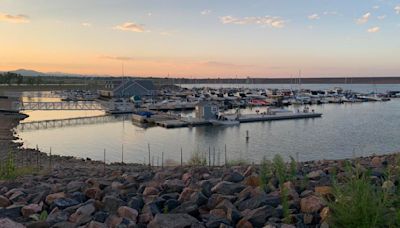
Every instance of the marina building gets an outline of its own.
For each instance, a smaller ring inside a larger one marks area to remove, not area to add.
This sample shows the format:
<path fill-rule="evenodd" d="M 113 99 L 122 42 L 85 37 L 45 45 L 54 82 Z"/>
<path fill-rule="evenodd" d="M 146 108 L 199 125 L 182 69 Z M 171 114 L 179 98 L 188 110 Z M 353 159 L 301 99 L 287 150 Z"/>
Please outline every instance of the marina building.
<path fill-rule="evenodd" d="M 156 88 L 154 85 L 152 80 L 134 79 L 123 79 L 121 80 L 111 80 L 106 82 L 103 89 L 99 90 L 99 95 L 103 97 L 113 97 L 117 98 L 128 97 L 133 97 L 152 96 L 156 94 Z"/>

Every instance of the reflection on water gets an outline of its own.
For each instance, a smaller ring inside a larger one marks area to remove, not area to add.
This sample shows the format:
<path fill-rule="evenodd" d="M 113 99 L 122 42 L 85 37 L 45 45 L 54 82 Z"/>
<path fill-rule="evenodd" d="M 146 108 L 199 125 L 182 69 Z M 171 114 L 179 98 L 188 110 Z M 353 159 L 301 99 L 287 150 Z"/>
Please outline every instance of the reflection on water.
<path fill-rule="evenodd" d="M 136 162 L 147 161 L 149 143 L 152 156 L 156 162 L 163 151 L 165 159 L 180 160 L 180 149 L 182 148 L 185 160 L 189 159 L 192 152 L 208 153 L 209 149 L 216 152 L 216 165 L 219 157 L 222 162 L 226 143 L 228 159 L 236 159 L 243 158 L 252 161 L 257 162 L 265 156 L 270 159 L 276 154 L 281 154 L 286 158 L 298 155 L 301 160 L 329 159 L 338 159 L 348 157 L 365 155 L 396 152 L 400 150 L 400 107 L 400 99 L 387 102 L 348 104 L 330 104 L 310 107 L 323 114 L 323 118 L 250 123 L 229 127 L 219 127 L 207 126 L 191 128 L 166 129 L 159 127 L 141 128 L 133 124 L 130 118 L 116 122 L 101 123 L 97 124 L 19 132 L 19 136 L 23 139 L 26 147 L 33 147 L 37 144 L 46 152 L 52 147 L 52 153 L 82 157 L 90 157 L 101 161 L 104 148 L 107 152 L 107 161 L 120 161 L 123 144 L 125 161 Z M 246 130 L 250 135 L 250 140 L 246 142 Z"/>

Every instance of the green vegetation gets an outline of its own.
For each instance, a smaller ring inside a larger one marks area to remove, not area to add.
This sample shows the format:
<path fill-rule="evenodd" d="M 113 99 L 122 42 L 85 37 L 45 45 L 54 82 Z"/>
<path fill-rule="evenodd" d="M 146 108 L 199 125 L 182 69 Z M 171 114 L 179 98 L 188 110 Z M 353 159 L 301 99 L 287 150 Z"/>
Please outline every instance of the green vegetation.
<path fill-rule="evenodd" d="M 281 185 L 287 181 L 288 177 L 288 173 L 286 165 L 282 157 L 278 154 L 274 156 L 273 161 L 273 170 L 278 179 L 279 185 Z"/>
<path fill-rule="evenodd" d="M 281 196 L 282 202 L 283 220 L 285 223 L 289 223 L 291 222 L 290 219 L 289 200 L 288 194 L 288 190 L 285 186 L 281 186 Z"/>
<path fill-rule="evenodd" d="M 242 158 L 238 158 L 240 159 L 233 160 L 229 160 L 228 162 L 228 166 L 237 166 L 244 165 L 248 165 L 249 163 L 248 161 Z"/>
<path fill-rule="evenodd" d="M 264 191 L 267 189 L 267 186 L 270 179 L 272 175 L 272 173 L 271 166 L 272 166 L 270 161 L 269 161 L 264 157 L 261 163 L 260 172 L 260 185 Z"/>
<path fill-rule="evenodd" d="M 193 166 L 205 166 L 207 165 L 207 161 L 205 157 L 203 156 L 202 155 L 199 151 L 197 151 L 193 153 L 188 161 L 188 165 Z"/>
<path fill-rule="evenodd" d="M 30 166 L 23 167 L 19 167 L 17 168 L 15 164 L 14 153 L 10 150 L 8 153 L 7 157 L 4 162 L 0 163 L 0 180 L 12 180 L 20 176 L 33 173 L 36 169 Z"/>
<path fill-rule="evenodd" d="M 399 190 L 396 191 L 394 183 L 390 179 L 394 176 L 387 176 L 381 179 L 382 185 L 372 182 L 370 171 L 363 171 L 359 168 L 354 168 L 350 165 L 348 165 L 347 172 L 349 174 L 340 184 L 338 181 L 334 181 L 334 201 L 328 202 L 328 205 L 332 212 L 330 219 L 330 224 L 334 227 L 363 227 L 367 228 L 371 227 L 400 227 L 400 199 Z M 388 171 L 391 170 L 392 168 L 388 166 Z M 395 167 L 399 167 L 397 164 Z"/>
<path fill-rule="evenodd" d="M 284 183 L 290 180 L 291 181 L 295 180 L 297 173 L 297 162 L 290 156 L 290 163 L 286 164 L 281 156 L 278 154 L 273 157 L 272 163 L 265 158 L 262 159 L 260 170 L 260 185 L 266 192 L 269 182 L 273 176 L 277 177 L 278 181 L 278 187 L 280 188 L 281 194 L 283 217 L 283 221 L 286 223 L 290 223 L 289 194 L 289 189 L 283 185 Z"/>
<path fill-rule="evenodd" d="M 40 222 L 41 221 L 45 221 L 47 219 L 48 215 L 47 211 L 45 210 L 43 210 L 39 217 Z"/>

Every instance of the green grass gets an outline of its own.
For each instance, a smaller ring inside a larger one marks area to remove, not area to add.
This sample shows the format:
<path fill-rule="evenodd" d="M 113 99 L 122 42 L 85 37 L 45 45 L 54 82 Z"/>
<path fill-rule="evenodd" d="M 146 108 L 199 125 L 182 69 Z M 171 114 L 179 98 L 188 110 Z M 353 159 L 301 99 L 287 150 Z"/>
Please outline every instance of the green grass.
<path fill-rule="evenodd" d="M 228 166 L 236 166 L 245 165 L 249 165 L 249 162 L 246 160 L 242 158 L 238 158 L 240 159 L 230 160 L 228 162 Z"/>
<path fill-rule="evenodd" d="M 7 157 L 4 162 L 0 162 L 0 180 L 13 180 L 20 176 L 21 176 L 34 173 L 36 169 L 35 168 L 31 166 L 19 167 L 17 168 L 15 164 L 14 153 L 10 150 L 8 153 Z"/>
<path fill-rule="evenodd" d="M 265 192 L 267 188 L 267 186 L 272 175 L 271 165 L 272 167 L 272 165 L 270 161 L 269 161 L 264 157 L 261 163 L 260 172 L 260 185 Z"/>
<path fill-rule="evenodd" d="M 333 185 L 334 189 L 334 201 L 328 202 L 328 205 L 332 212 L 329 223 L 333 227 L 358 227 L 362 228 L 383 227 L 399 227 L 400 216 L 398 204 L 396 207 L 396 203 L 399 199 L 399 194 L 393 194 L 385 190 L 380 186 L 374 185 L 371 181 L 369 172 L 362 172 L 358 169 L 354 169 L 351 167 L 346 170 L 350 174 L 341 184 L 335 181 Z"/>
<path fill-rule="evenodd" d="M 288 224 L 291 223 L 290 218 L 289 201 L 288 194 L 288 190 L 287 188 L 282 186 L 281 189 L 281 197 L 282 203 L 281 201 L 282 206 L 283 216 L 283 221 Z"/>
<path fill-rule="evenodd" d="M 285 163 L 282 157 L 278 154 L 276 154 L 273 159 L 273 164 L 272 164 L 274 172 L 279 181 L 279 185 L 281 185 L 287 181 L 288 177 L 288 171 Z"/>
<path fill-rule="evenodd" d="M 194 152 L 191 156 L 187 163 L 188 165 L 193 166 L 205 166 L 207 165 L 207 161 L 205 157 L 200 154 L 202 153 L 198 152 Z"/>

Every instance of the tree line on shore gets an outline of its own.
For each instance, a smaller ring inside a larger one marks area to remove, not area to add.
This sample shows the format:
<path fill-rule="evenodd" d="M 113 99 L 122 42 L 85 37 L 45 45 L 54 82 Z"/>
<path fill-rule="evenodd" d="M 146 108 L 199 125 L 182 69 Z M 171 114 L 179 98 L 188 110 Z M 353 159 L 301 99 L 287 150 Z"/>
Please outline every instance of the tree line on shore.
<path fill-rule="evenodd" d="M 0 84 L 4 84 L 11 85 L 15 84 L 18 85 L 26 84 L 31 85 L 39 85 L 43 83 L 43 79 L 40 77 L 33 77 L 23 76 L 20 74 L 15 73 L 11 72 L 7 72 L 3 73 L 0 73 Z"/>

